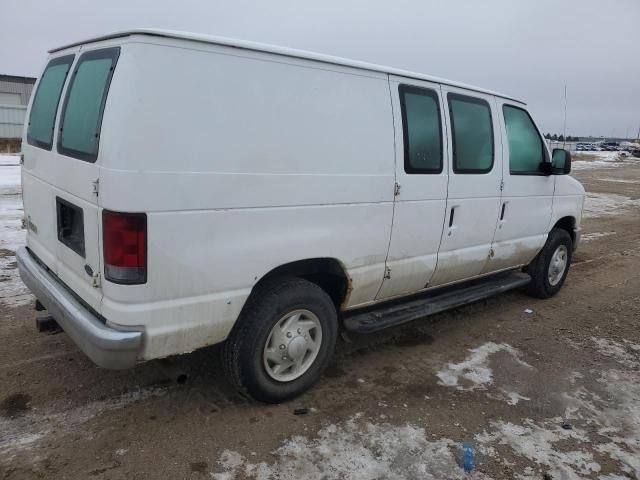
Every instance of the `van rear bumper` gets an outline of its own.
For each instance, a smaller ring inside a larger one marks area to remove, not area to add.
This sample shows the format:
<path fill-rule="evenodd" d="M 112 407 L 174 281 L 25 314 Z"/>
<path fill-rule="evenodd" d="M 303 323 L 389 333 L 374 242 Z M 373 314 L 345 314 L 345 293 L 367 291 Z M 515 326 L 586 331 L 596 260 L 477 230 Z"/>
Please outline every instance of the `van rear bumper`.
<path fill-rule="evenodd" d="M 130 367 L 136 364 L 143 346 L 143 333 L 139 331 L 121 331 L 106 325 L 99 319 L 97 315 L 79 302 L 61 283 L 56 276 L 38 263 L 26 247 L 21 247 L 16 254 L 20 275 L 24 283 L 47 309 L 56 321 L 86 355 L 99 366 L 111 369 L 122 369 Z"/>

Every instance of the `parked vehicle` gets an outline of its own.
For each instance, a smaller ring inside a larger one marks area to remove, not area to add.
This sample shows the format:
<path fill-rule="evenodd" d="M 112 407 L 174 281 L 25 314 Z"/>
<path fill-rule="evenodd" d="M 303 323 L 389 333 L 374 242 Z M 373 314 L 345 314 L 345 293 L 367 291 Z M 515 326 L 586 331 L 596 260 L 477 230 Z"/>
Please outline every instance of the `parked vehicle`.
<path fill-rule="evenodd" d="M 328 363 L 340 328 L 365 332 L 399 324 L 521 285 L 540 299 L 555 295 L 563 284 L 579 239 L 584 190 L 570 173 L 570 153 L 557 149 L 552 154 L 522 101 L 490 91 L 416 73 L 283 48 L 193 34 L 153 30 L 131 30 L 53 49 L 30 104 L 24 139 L 22 175 L 27 245 L 16 254 L 23 280 L 71 338 L 99 366 L 124 369 L 142 361 L 179 354 L 222 342 L 223 364 L 229 378 L 248 395 L 271 403 L 293 397 L 315 383 Z M 420 293 L 405 302 L 387 302 Z"/>

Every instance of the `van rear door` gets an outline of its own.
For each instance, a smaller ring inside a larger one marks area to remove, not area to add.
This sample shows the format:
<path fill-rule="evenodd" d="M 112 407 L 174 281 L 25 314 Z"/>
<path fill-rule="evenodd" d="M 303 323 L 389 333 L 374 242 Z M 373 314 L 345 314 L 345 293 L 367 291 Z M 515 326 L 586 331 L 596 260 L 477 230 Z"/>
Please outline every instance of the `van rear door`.
<path fill-rule="evenodd" d="M 100 285 L 101 259 L 100 223 L 98 197 L 99 175 L 100 171 L 98 150 L 102 120 L 109 88 L 119 53 L 117 47 L 69 53 L 53 59 L 48 64 L 39 82 L 30 110 L 24 145 L 23 186 L 24 208 L 28 227 L 27 244 L 34 254 L 54 272 L 69 287 L 98 312 L 102 296 Z"/>

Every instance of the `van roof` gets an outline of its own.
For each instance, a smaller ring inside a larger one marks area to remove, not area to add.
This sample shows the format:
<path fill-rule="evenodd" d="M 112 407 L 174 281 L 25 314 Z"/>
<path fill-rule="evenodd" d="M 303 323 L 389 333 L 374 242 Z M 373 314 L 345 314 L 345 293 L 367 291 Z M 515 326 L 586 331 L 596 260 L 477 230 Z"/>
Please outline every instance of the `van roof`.
<path fill-rule="evenodd" d="M 274 54 L 328 63 L 379 72 L 458 87 L 478 92 L 497 96 L 524 104 L 526 103 L 514 97 L 478 87 L 437 77 L 385 66 L 301 50 L 249 41 L 235 39 L 224 37 L 172 30 L 145 28 L 140 28 L 115 32 L 72 43 L 50 50 L 49 53 L 54 53 L 72 47 L 110 39 L 135 35 L 146 35 L 160 37 L 181 39 L 204 43 L 220 45 L 249 50 L 266 52 Z"/>

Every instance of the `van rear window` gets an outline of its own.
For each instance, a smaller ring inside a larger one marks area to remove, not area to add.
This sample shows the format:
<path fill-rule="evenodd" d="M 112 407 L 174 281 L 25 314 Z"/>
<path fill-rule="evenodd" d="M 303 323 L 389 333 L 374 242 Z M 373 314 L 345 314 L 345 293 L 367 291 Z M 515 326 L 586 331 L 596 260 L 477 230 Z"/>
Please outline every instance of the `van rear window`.
<path fill-rule="evenodd" d="M 97 158 L 102 118 L 109 87 L 113 73 L 119 54 L 120 48 L 109 48 L 87 52 L 81 55 L 76 66 L 66 95 L 61 117 L 60 132 L 58 139 L 58 151 L 63 154 L 93 163 Z"/>
<path fill-rule="evenodd" d="M 27 131 L 27 142 L 31 145 L 50 150 L 52 146 L 55 118 L 61 94 L 64 84 L 66 78 L 74 59 L 74 55 L 69 55 L 53 59 L 48 63 L 42 75 L 32 104 Z"/>

